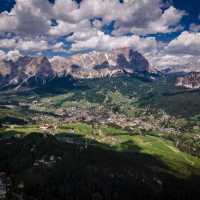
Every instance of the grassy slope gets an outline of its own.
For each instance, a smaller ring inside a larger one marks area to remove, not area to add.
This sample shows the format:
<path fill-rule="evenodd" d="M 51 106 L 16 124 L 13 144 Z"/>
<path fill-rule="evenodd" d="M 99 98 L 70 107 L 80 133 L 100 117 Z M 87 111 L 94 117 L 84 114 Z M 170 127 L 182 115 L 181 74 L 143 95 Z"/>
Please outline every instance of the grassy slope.
<path fill-rule="evenodd" d="M 109 126 L 105 126 L 101 125 L 94 131 L 91 125 L 83 123 L 72 123 L 70 124 L 66 124 L 58 128 L 57 134 L 64 134 L 65 137 L 74 137 L 76 142 L 76 136 L 81 136 L 85 138 L 97 141 L 100 145 L 102 147 L 109 145 L 111 150 L 125 152 L 138 152 L 138 148 L 140 153 L 144 153 L 152 156 L 160 160 L 168 166 L 171 172 L 172 172 L 179 176 L 189 176 L 195 174 L 199 174 L 200 166 L 200 159 L 192 156 L 177 149 L 172 142 L 159 137 L 147 135 L 146 136 L 132 135 L 126 131 L 122 129 Z M 38 132 L 40 131 L 37 126 L 24 126 L 22 127 L 18 126 L 11 129 L 8 128 L 5 132 L 2 130 L 2 136 L 8 133 L 29 134 L 33 132 Z M 74 131 L 74 136 L 71 135 L 72 128 Z"/>
<path fill-rule="evenodd" d="M 131 145 L 131 142 L 141 149 L 140 152 L 148 154 L 157 157 L 170 167 L 170 169 L 176 171 L 176 173 L 184 175 L 190 175 L 194 172 L 197 173 L 200 168 L 200 159 L 196 158 L 177 149 L 171 141 L 166 140 L 159 137 L 146 135 L 147 136 L 131 135 L 124 130 L 118 128 L 108 127 L 99 127 L 101 134 L 96 136 L 91 135 L 92 129 L 90 125 L 79 123 L 76 123 L 65 126 L 65 128 L 73 128 L 77 134 L 84 134 L 88 138 L 96 139 L 98 142 L 105 143 L 111 145 L 113 149 L 117 150 L 134 152 L 134 146 Z"/>

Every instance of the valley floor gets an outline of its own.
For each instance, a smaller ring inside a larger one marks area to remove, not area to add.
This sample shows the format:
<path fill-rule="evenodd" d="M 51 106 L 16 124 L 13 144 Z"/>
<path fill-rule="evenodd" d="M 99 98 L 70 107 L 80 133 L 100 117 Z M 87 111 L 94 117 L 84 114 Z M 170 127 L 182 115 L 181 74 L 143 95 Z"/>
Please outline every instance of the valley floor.
<path fill-rule="evenodd" d="M 25 199 L 51 200 L 74 199 L 150 199 L 198 199 L 200 179 L 200 144 L 199 91 L 184 91 L 174 87 L 173 79 L 167 80 L 163 78 L 156 82 L 151 82 L 135 77 L 120 77 L 100 80 L 87 80 L 79 83 L 76 88 L 69 89 L 47 88 L 38 89 L 19 94 L 12 93 L 7 94 L 1 93 L 0 100 L 0 173 L 0 180 L 6 187 L 7 199 L 18 199 L 23 194 Z"/>

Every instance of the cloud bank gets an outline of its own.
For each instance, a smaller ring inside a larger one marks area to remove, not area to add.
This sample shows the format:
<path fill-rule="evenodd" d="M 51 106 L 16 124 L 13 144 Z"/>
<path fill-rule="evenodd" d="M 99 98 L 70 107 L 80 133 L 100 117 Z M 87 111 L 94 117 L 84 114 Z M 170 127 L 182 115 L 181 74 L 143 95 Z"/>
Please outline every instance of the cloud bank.
<path fill-rule="evenodd" d="M 56 0 L 55 3 L 51 3 L 47 0 L 16 0 L 16 4 L 10 12 L 4 12 L 0 13 L 0 57 L 9 53 L 7 52 L 19 52 L 19 54 L 27 54 L 32 53 L 41 54 L 45 54 L 45 52 L 50 51 L 52 56 L 56 53 L 63 53 L 67 54 L 90 50 L 101 51 L 107 51 L 115 48 L 130 47 L 143 53 L 151 60 L 152 64 L 163 67 L 165 65 L 177 65 L 177 63 L 188 63 L 192 60 L 198 63 L 199 60 L 200 48 L 199 24 L 195 23 L 191 24 L 187 32 L 180 23 L 184 16 L 189 15 L 183 10 L 179 10 L 169 3 L 165 3 L 161 0 L 126 0 L 122 1 L 116 0 L 82 0 L 79 5 L 76 1 L 68 0 Z M 174 32 L 181 32 L 178 37 L 168 42 L 159 41 L 157 35 L 171 34 Z M 182 59 L 179 58 L 182 54 Z"/>

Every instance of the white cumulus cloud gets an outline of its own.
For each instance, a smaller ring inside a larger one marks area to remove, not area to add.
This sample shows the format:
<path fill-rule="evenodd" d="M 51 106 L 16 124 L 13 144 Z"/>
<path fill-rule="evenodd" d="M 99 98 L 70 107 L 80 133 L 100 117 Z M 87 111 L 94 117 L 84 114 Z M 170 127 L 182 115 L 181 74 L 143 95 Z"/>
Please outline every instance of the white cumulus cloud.
<path fill-rule="evenodd" d="M 95 36 L 89 38 L 89 39 L 82 41 L 76 41 L 76 42 L 72 44 L 72 46 L 71 50 L 74 51 L 86 50 L 88 49 L 93 50 L 97 50 L 101 51 L 105 50 L 106 51 L 118 48 L 127 47 L 131 47 L 136 49 L 140 51 L 150 51 L 156 48 L 156 42 L 155 38 L 141 38 L 138 36 L 132 35 L 134 36 L 121 36 L 115 37 L 108 35 L 104 34 L 104 33 L 99 31 Z"/>
<path fill-rule="evenodd" d="M 175 39 L 171 41 L 168 45 L 166 49 L 169 53 L 176 54 L 187 54 L 196 55 L 200 55 L 200 33 L 199 33 L 184 31 Z"/>

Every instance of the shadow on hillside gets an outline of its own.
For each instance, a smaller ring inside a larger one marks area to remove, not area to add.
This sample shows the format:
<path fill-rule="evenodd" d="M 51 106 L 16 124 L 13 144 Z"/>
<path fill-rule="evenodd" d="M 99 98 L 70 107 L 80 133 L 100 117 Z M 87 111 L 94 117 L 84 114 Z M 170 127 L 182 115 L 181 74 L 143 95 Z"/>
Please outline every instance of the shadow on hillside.
<path fill-rule="evenodd" d="M 41 87 L 34 89 L 34 92 L 38 94 L 39 95 L 43 96 L 54 95 L 62 94 L 75 89 L 78 90 L 85 89 L 89 88 L 85 85 L 80 85 L 78 80 L 73 79 L 71 76 L 69 76 L 65 77 L 55 78 L 52 80 L 47 84 Z"/>
<path fill-rule="evenodd" d="M 26 120 L 15 117 L 10 116 L 7 116 L 0 118 L 0 124 L 12 124 L 25 125 L 29 123 L 26 121 Z"/>
<path fill-rule="evenodd" d="M 43 200 L 62 200 L 74 199 L 78 200 L 87 199 L 117 199 L 146 199 L 150 200 L 161 199 L 194 199 L 195 195 L 200 195 L 199 188 L 200 181 L 199 177 L 192 177 L 187 180 L 180 179 L 169 173 L 169 168 L 158 159 L 154 157 L 141 152 L 140 147 L 130 141 L 121 145 L 125 148 L 125 151 L 114 151 L 107 145 L 103 145 L 93 140 L 86 139 L 81 136 L 74 136 L 78 142 L 61 141 L 50 135 L 45 135 L 33 133 L 22 138 L 12 138 L 4 140 L 0 139 L 0 171 L 4 171 L 12 177 L 13 189 L 16 193 L 16 185 L 19 181 L 23 180 L 25 184 L 24 192 L 27 200 L 31 196 Z M 57 136 L 66 139 L 68 136 L 64 133 Z M 73 139 L 73 135 L 69 135 L 69 138 Z M 134 151 L 129 150 L 134 149 Z"/>

